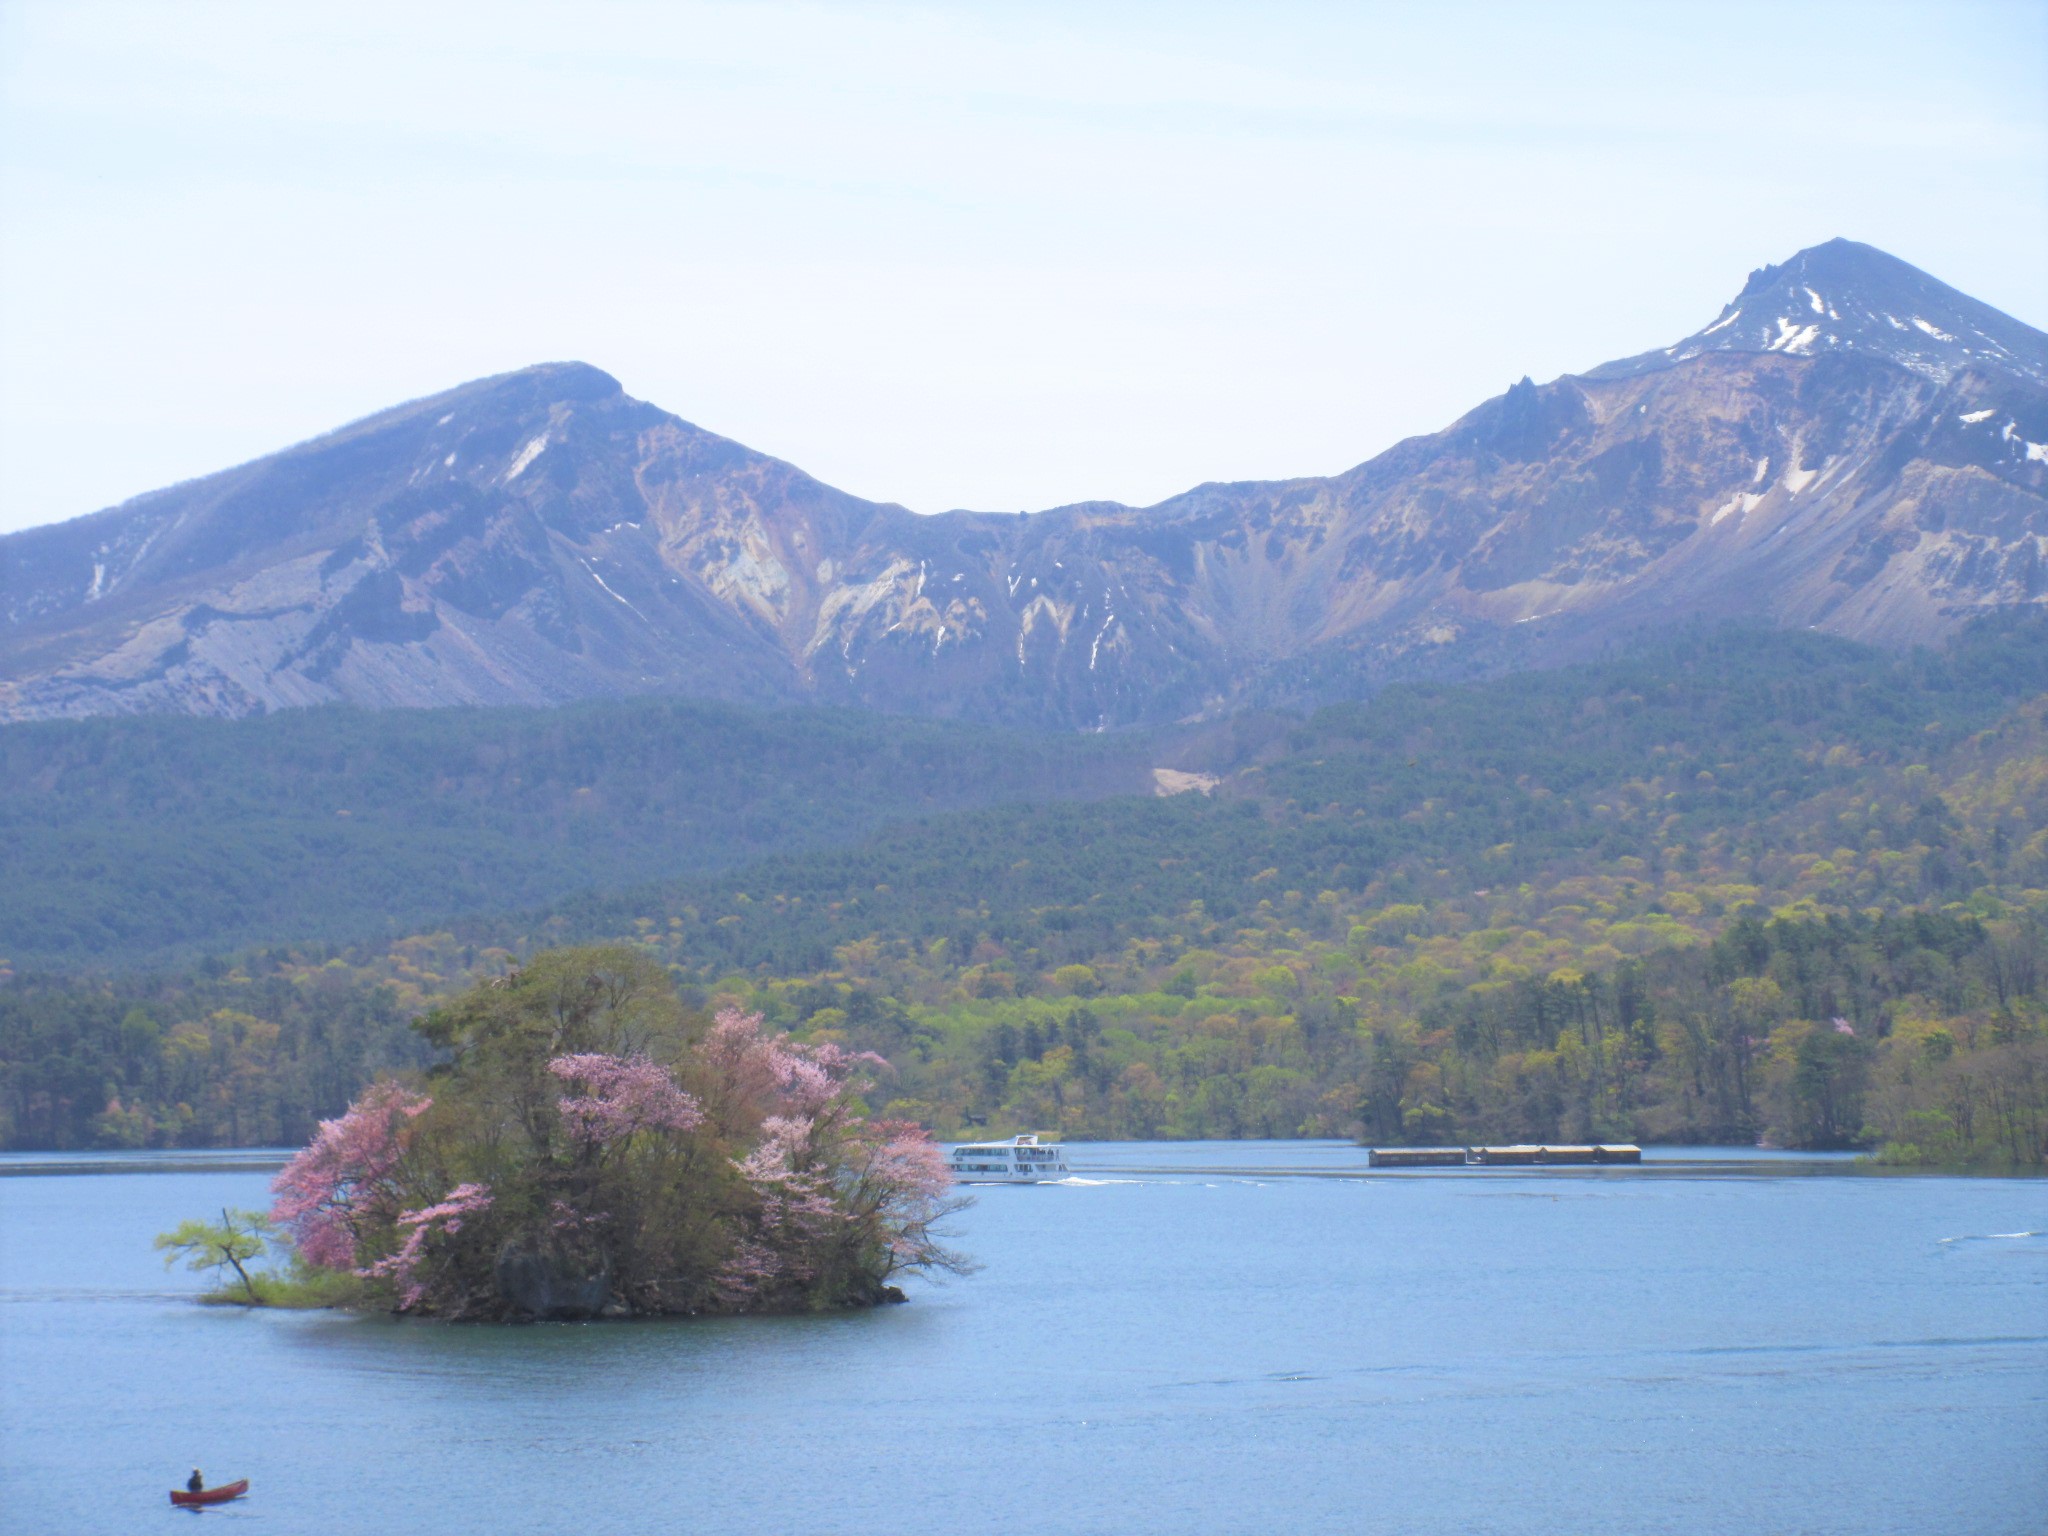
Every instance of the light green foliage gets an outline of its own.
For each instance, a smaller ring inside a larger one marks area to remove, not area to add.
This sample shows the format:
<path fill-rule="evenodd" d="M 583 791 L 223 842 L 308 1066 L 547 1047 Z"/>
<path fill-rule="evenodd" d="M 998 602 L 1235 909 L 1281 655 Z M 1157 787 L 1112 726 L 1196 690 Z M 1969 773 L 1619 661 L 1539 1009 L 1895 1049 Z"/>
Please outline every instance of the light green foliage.
<path fill-rule="evenodd" d="M 257 1275 L 248 1267 L 265 1255 L 272 1235 L 268 1217 L 260 1212 L 223 1208 L 219 1224 L 191 1218 L 155 1238 L 152 1246 L 164 1253 L 166 1268 L 183 1261 L 187 1269 L 196 1273 L 214 1273 L 224 1281 L 226 1271 L 232 1271 L 247 1304 L 262 1304 Z"/>
<path fill-rule="evenodd" d="M 1016 1127 L 1110 1136 L 1365 1134 L 1377 1139 L 1605 1136 L 1891 1146 L 1894 1157 L 2028 1161 L 2042 1158 L 2043 922 L 2048 910 L 2048 623 L 1988 625 L 1943 656 L 1888 657 L 1813 635 L 1689 637 L 1623 661 L 1461 687 L 1399 689 L 1292 724 L 1260 764 L 1206 796 L 1009 807 L 936 816 L 846 849 L 770 858 L 730 876 L 679 882 L 343 951 L 283 947 L 174 977 L 95 983 L 25 978 L 0 991 L 0 1135 L 26 1145 L 301 1138 L 379 1066 L 417 1064 L 398 1022 L 521 955 L 565 940 L 621 938 L 673 972 L 695 1000 L 735 996 L 790 1030 L 889 1058 L 876 1107 L 947 1133 Z"/>

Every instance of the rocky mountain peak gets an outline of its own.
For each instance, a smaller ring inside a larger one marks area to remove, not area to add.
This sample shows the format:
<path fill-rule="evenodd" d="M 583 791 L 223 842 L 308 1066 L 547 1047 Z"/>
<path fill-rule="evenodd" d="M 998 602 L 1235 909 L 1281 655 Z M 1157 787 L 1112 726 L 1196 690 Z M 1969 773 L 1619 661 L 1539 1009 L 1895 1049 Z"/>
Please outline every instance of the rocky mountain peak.
<path fill-rule="evenodd" d="M 397 406 L 280 453 L 74 521 L 0 537 L 0 721 L 141 711 L 238 714 L 336 701 L 380 707 L 557 702 L 634 691 L 765 700 L 818 700 L 1090 728 L 1209 715 L 1248 702 L 1339 696 L 1387 679 L 1534 665 L 1685 614 L 1740 616 L 1901 644 L 1937 639 L 1977 612 L 2048 599 L 2048 338 L 1871 248 L 1836 240 L 1754 273 L 1719 318 L 1679 345 L 1541 386 L 1526 377 L 1448 427 L 1330 478 L 1204 485 L 1149 509 L 1085 502 L 1028 516 L 955 512 L 929 518 L 855 496 L 626 394 L 609 374 L 577 362 L 538 365 Z"/>
<path fill-rule="evenodd" d="M 1615 378 L 1653 371 L 1712 352 L 1773 353 L 1801 358 L 1840 353 L 1877 358 L 1944 383 L 1965 370 L 2003 374 L 2048 386 L 2048 336 L 1954 289 L 1905 262 L 1871 246 L 1839 238 L 1801 251 L 1783 263 L 1759 268 L 1713 321 L 1675 345 L 1597 368 L 1588 377 Z"/>

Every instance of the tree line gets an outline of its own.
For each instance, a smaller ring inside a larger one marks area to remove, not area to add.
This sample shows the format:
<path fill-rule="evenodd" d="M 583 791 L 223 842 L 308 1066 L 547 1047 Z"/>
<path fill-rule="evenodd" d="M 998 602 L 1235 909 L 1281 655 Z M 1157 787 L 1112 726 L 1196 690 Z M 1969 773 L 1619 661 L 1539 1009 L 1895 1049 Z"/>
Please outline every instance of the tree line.
<path fill-rule="evenodd" d="M 732 872 L 574 899 L 522 918 L 487 915 L 391 941 L 272 945 L 145 976 L 1 970 L 0 1137 L 13 1147 L 299 1142 L 377 1072 L 421 1064 L 407 1021 L 450 993 L 561 942 L 625 941 L 661 963 L 698 1005 L 733 998 L 795 1034 L 886 1056 L 891 1113 L 948 1134 L 998 1125 L 1110 1136 L 1361 1134 L 1380 1140 L 1606 1135 L 1889 1147 L 1897 1158 L 2038 1160 L 2040 914 L 2048 903 L 2048 703 L 2037 695 L 2047 626 L 2003 620 L 1944 653 L 1892 658 L 1815 636 L 1682 637 L 1658 653 L 1497 684 L 1404 689 L 1249 733 L 1248 764 L 1213 794 L 998 806 L 897 823 L 848 847 L 775 855 Z"/>

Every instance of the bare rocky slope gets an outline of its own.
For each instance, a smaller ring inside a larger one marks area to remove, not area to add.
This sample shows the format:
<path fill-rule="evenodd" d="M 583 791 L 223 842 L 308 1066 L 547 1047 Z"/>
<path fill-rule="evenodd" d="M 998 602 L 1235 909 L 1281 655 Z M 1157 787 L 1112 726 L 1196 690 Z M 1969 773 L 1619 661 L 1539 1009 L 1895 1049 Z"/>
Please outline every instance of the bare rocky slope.
<path fill-rule="evenodd" d="M 0 538 L 0 720 L 165 711 L 233 716 L 334 700 L 388 707 L 527 702 L 656 691 L 761 701 L 817 699 L 907 711 L 1084 727 L 1187 718 L 1255 699 L 1355 690 L 1388 676 L 1529 666 L 1684 616 L 1744 617 L 1898 646 L 1935 640 L 1987 609 L 2048 601 L 2048 337 L 1871 248 L 1836 240 L 1757 273 L 1717 320 L 1675 346 L 1539 386 L 1526 379 L 1453 424 L 1331 478 L 1202 486 L 1150 509 L 1092 502 L 1027 516 L 958 512 L 929 517 L 857 498 L 625 395 L 610 376 L 580 363 L 544 365 L 404 405 L 271 457 L 76 520 Z"/>

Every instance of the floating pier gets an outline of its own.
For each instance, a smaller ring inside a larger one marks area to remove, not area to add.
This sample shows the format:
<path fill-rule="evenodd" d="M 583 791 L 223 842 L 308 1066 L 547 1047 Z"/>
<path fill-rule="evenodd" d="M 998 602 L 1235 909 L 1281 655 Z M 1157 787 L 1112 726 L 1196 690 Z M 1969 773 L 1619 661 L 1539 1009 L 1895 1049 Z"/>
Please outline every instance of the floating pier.
<path fill-rule="evenodd" d="M 1389 1148 L 1371 1150 L 1369 1154 L 1369 1166 L 1395 1168 L 1466 1166 L 1468 1161 L 1467 1148 Z"/>
<path fill-rule="evenodd" d="M 1369 1166 L 1378 1168 L 1613 1165 L 1642 1163 L 1641 1147 L 1631 1144 L 1579 1144 L 1575 1145 L 1519 1145 L 1452 1148 L 1376 1148 L 1369 1150 Z"/>

